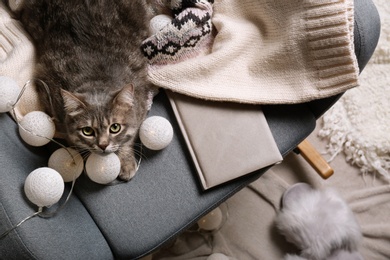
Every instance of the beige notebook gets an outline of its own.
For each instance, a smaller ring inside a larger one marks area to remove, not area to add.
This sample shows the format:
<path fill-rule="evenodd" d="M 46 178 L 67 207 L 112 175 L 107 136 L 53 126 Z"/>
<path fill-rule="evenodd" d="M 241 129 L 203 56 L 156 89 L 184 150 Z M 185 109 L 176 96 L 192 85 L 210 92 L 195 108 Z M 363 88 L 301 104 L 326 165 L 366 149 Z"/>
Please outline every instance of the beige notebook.
<path fill-rule="evenodd" d="M 174 112 L 199 175 L 203 188 L 208 189 L 265 167 L 270 166 L 282 160 L 281 156 L 260 106 L 242 104 L 226 102 L 218 102 L 202 100 L 179 94 L 169 91 L 167 91 Z"/>

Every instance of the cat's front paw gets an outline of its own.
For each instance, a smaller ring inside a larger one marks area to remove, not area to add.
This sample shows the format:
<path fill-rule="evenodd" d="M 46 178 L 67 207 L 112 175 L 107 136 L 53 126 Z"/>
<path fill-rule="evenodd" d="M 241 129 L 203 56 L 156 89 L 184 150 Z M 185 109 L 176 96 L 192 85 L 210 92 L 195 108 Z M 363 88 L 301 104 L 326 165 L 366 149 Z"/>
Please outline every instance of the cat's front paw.
<path fill-rule="evenodd" d="M 127 159 L 126 161 L 122 160 L 121 161 L 121 171 L 118 177 L 120 180 L 124 181 L 128 181 L 135 176 L 137 169 L 137 163 L 135 159 Z"/>

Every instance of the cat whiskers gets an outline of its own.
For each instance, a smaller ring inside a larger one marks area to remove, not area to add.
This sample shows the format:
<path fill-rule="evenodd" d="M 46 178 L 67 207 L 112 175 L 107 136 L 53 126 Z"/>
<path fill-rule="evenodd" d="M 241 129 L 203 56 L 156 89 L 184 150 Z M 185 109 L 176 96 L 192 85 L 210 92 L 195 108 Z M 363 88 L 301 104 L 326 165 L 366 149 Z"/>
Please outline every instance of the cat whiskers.
<path fill-rule="evenodd" d="M 138 149 L 133 148 L 133 150 L 134 154 L 138 156 L 141 160 L 141 158 L 143 159 L 147 159 L 146 155 L 143 152 L 143 147 L 142 143 L 134 143 L 134 147 L 138 147 Z"/>
<path fill-rule="evenodd" d="M 114 152 L 115 153 L 119 150 L 120 146 L 119 144 L 115 145 L 112 145 L 109 150 L 108 152 Z"/>
<path fill-rule="evenodd" d="M 131 151 L 133 155 L 134 153 L 134 158 L 137 162 L 137 167 L 136 171 L 138 171 L 139 168 L 141 163 L 142 159 L 147 159 L 145 155 L 143 154 L 142 149 L 142 144 L 138 144 L 136 143 L 131 147 Z M 118 145 L 118 148 L 115 153 L 121 152 L 120 151 L 123 147 L 122 145 Z M 137 145 L 140 148 L 138 149 L 134 149 Z"/>
<path fill-rule="evenodd" d="M 86 148 L 82 148 L 78 146 L 69 146 L 69 148 L 75 149 L 80 155 L 84 161 L 85 160 L 86 160 L 90 154 L 91 152 L 90 150 Z"/>
<path fill-rule="evenodd" d="M 136 172 L 139 169 L 142 159 L 146 159 L 145 153 L 144 155 L 143 153 L 143 147 L 141 143 L 136 143 L 131 147 L 131 151 L 134 155 L 134 159 L 135 159 L 137 163 L 137 165 Z M 86 161 L 92 152 L 93 153 L 103 153 L 102 149 L 97 148 L 93 149 L 89 148 L 85 148 L 75 145 L 67 147 L 70 148 L 77 150 L 80 155 L 84 161 Z M 120 150 L 124 148 L 122 145 L 118 144 L 111 147 L 110 151 L 112 150 L 114 154 L 116 154 L 121 151 Z M 108 154 L 112 152 L 105 152 Z M 137 149 L 133 148 L 135 147 L 139 149 Z"/>

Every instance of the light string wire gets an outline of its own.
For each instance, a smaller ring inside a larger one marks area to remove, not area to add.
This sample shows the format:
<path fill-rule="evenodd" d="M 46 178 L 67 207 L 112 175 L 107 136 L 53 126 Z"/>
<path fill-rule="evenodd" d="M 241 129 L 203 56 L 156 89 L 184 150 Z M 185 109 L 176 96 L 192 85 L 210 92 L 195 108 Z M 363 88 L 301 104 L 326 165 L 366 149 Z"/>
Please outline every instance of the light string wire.
<path fill-rule="evenodd" d="M 70 190 L 68 195 L 66 199 L 62 205 L 58 207 L 55 211 L 51 212 L 44 212 L 43 209 L 45 207 L 40 207 L 39 206 L 38 211 L 22 220 L 17 224 L 12 227 L 8 230 L 4 232 L 4 233 L 0 235 L 0 240 L 7 236 L 8 235 L 14 230 L 20 226 L 27 221 L 37 216 L 44 218 L 50 218 L 54 216 L 58 213 L 65 207 L 69 200 L 73 191 L 74 186 L 76 181 L 76 177 L 75 179 L 76 174 L 74 174 Z"/>
<path fill-rule="evenodd" d="M 16 225 L 11 228 L 3 233 L 0 237 L 0 240 L 7 236 L 8 235 L 14 230 L 24 223 L 25 222 L 40 214 L 43 210 L 42 206 L 41 208 L 40 206 L 37 212 L 36 212 L 32 215 L 26 218 L 21 221 Z"/>
<path fill-rule="evenodd" d="M 76 171 L 73 176 L 71 187 L 68 195 L 63 204 L 56 209 L 55 211 L 51 212 L 44 212 L 43 209 L 45 207 L 38 207 L 38 211 L 22 220 L 17 224 L 12 227 L 0 235 L 0 240 L 7 236 L 14 230 L 20 226 L 27 221 L 37 216 L 44 218 L 48 218 L 52 217 L 62 210 L 68 202 L 73 192 L 73 189 L 75 185 L 76 179 Z M 15 108 L 17 104 L 21 98 L 27 86 L 30 85 L 32 80 L 28 80 L 23 87 L 17 98 L 16 102 L 12 106 L 11 110 L 16 121 L 19 127 L 33 135 L 43 138 L 47 139 L 57 144 L 63 148 L 68 152 L 72 159 L 74 164 L 76 164 L 76 161 L 73 155 L 67 148 L 67 147 L 53 139 L 37 134 L 27 129 L 20 125 L 20 121 L 16 113 Z M 42 83 L 48 93 L 50 93 L 49 89 L 46 83 L 39 79 L 35 79 Z M 52 101 L 50 95 L 48 95 L 50 104 L 53 109 Z"/>

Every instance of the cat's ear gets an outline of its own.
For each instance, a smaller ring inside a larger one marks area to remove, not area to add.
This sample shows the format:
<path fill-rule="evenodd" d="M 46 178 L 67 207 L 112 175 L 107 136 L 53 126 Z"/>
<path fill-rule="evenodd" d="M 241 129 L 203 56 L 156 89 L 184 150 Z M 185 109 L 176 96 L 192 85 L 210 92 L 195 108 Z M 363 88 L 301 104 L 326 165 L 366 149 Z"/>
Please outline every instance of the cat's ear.
<path fill-rule="evenodd" d="M 134 86 L 131 84 L 129 84 L 122 88 L 116 95 L 114 99 L 114 105 L 123 106 L 132 106 L 134 102 Z"/>
<path fill-rule="evenodd" d="M 69 116 L 73 117 L 79 115 L 79 114 L 84 112 L 86 108 L 86 105 L 77 97 L 73 94 L 65 90 L 61 89 L 61 94 L 64 102 L 64 106 L 65 110 Z"/>

